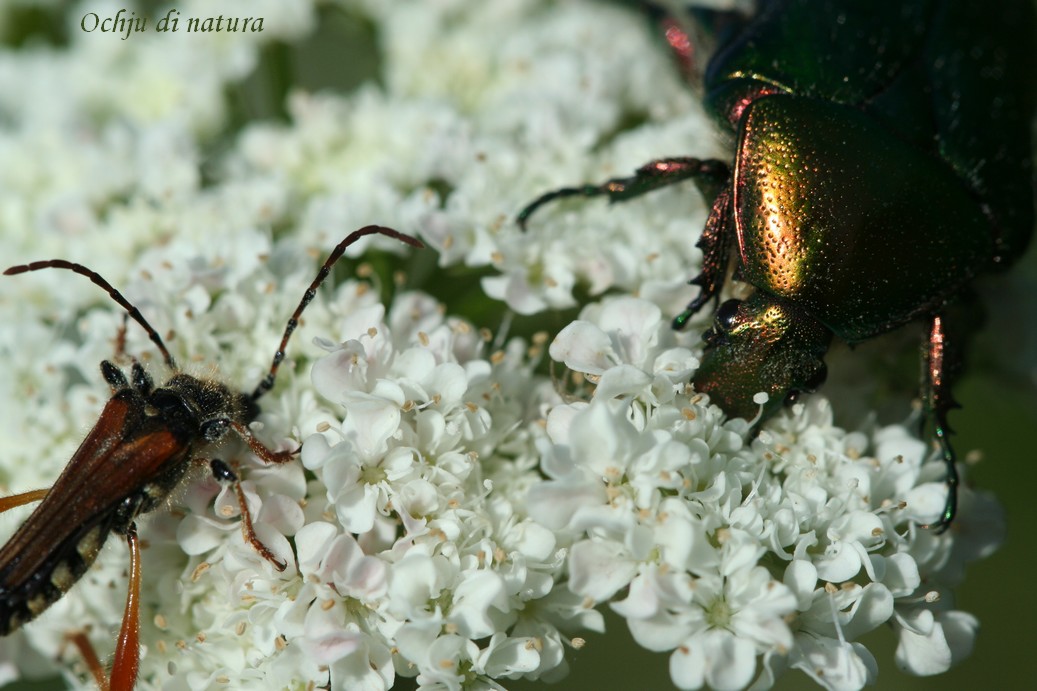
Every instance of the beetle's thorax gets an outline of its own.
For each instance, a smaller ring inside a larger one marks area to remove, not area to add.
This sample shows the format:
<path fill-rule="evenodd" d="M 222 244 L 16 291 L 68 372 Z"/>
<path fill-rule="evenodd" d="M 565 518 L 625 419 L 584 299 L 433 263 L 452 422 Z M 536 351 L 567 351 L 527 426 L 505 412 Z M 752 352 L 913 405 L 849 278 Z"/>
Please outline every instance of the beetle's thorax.
<path fill-rule="evenodd" d="M 955 296 L 992 249 L 989 224 L 978 205 L 965 193 L 951 166 L 886 134 L 877 120 L 854 108 L 841 104 L 782 95 L 765 97 L 753 103 L 745 115 L 736 162 L 733 206 L 742 275 L 758 289 L 795 303 L 847 341 L 856 342 L 893 329 Z M 893 251 L 892 241 L 904 238 L 909 228 L 911 252 Z M 915 183 L 919 175 L 935 188 L 921 188 Z"/>

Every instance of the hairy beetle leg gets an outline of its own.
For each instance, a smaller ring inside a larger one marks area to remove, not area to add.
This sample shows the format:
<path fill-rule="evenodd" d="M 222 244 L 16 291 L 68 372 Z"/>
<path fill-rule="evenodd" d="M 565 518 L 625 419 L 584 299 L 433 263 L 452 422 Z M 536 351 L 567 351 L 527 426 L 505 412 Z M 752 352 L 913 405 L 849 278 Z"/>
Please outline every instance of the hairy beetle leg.
<path fill-rule="evenodd" d="M 35 490 L 0 498 L 0 514 L 14 508 L 33 502 L 40 501 L 46 496 L 49 491 L 47 488 L 40 490 Z"/>
<path fill-rule="evenodd" d="M 701 159 L 690 157 L 671 157 L 652 161 L 640 167 L 632 177 L 614 178 L 599 184 L 591 184 L 562 188 L 545 193 L 523 208 L 516 218 L 518 225 L 524 230 L 529 219 L 538 208 L 555 200 L 568 197 L 592 197 L 605 196 L 612 202 L 624 201 L 687 180 L 693 180 L 707 199 L 714 199 L 730 178 L 730 169 L 725 162 L 713 159 Z"/>
<path fill-rule="evenodd" d="M 126 605 L 114 655 L 110 677 L 85 633 L 81 631 L 69 634 L 68 639 L 77 649 L 94 678 L 100 691 L 132 691 L 139 670 L 140 652 L 139 638 L 140 622 L 141 552 L 135 524 L 131 523 L 126 534 L 130 556 L 130 566 Z"/>
<path fill-rule="evenodd" d="M 290 461 L 298 454 L 301 447 L 290 451 L 273 451 L 260 442 L 251 432 L 248 427 L 239 421 L 228 421 L 230 426 L 242 439 L 249 447 L 252 452 L 266 463 L 277 464 L 285 463 Z"/>
<path fill-rule="evenodd" d="M 274 565 L 278 571 L 284 571 L 287 567 L 287 563 L 277 559 L 273 552 L 260 541 L 255 532 L 250 512 L 247 506 L 247 502 L 240 481 L 235 480 L 234 487 L 242 517 L 242 530 L 244 538 L 261 556 Z"/>
<path fill-rule="evenodd" d="M 220 482 L 230 483 L 233 487 L 238 501 L 241 518 L 243 540 L 249 544 L 265 559 L 274 565 L 278 571 L 284 571 L 288 564 L 278 559 L 273 553 L 256 535 L 250 512 L 239 478 L 225 462 L 214 458 L 210 463 L 213 476 Z"/>
<path fill-rule="evenodd" d="M 248 426 L 239 421 L 228 418 L 216 418 L 205 423 L 203 434 L 210 441 L 217 441 L 229 429 L 234 431 L 249 447 L 254 454 L 266 463 L 281 464 L 291 461 L 300 452 L 298 448 L 294 450 L 275 451 L 268 448 L 254 436 Z M 277 559 L 269 549 L 256 536 L 251 517 L 239 479 L 227 464 L 220 460 L 215 459 L 209 462 L 213 475 L 218 481 L 232 483 L 237 497 L 241 512 L 243 537 L 262 556 L 269 561 L 280 571 L 287 569 L 287 564 Z"/>
<path fill-rule="evenodd" d="M 141 552 L 135 523 L 131 523 L 126 534 L 130 556 L 130 569 L 126 603 L 122 625 L 119 635 L 114 658 L 110 686 L 111 691 L 132 691 L 138 674 L 140 655 L 139 635 L 140 631 L 140 615 L 139 611 L 141 582 Z"/>

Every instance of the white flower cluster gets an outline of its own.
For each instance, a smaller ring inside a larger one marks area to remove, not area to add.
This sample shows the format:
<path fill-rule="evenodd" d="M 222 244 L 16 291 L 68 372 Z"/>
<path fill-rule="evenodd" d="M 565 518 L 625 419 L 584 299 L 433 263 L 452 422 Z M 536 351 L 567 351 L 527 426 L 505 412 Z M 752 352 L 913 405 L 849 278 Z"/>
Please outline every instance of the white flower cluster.
<path fill-rule="evenodd" d="M 916 674 L 940 673 L 970 652 L 977 623 L 973 616 L 951 608 L 949 587 L 959 582 L 963 561 L 994 548 L 1001 530 L 937 535 L 916 526 L 937 519 L 943 506 L 942 461 L 930 459 L 924 444 L 899 425 L 851 435 L 833 426 L 828 401 L 818 395 L 764 424 L 763 431 L 747 446 L 745 420 L 726 421 L 686 384 L 697 363 L 691 351 L 678 347 L 657 306 L 634 297 L 620 297 L 587 308 L 551 345 L 551 356 L 598 383 L 590 400 L 553 407 L 547 419 L 550 441 L 541 466 L 549 480 L 530 489 L 529 511 L 553 530 L 570 536 L 569 588 L 596 603 L 607 601 L 628 623 L 636 642 L 653 651 L 671 651 L 670 674 L 679 688 L 765 688 L 786 668 L 800 669 L 829 689 L 857 689 L 876 680 L 874 657 L 856 639 L 880 625 L 890 623 L 899 634 L 898 663 Z M 998 516 L 988 501 L 963 489 L 962 523 L 968 525 L 971 513 Z"/>
<path fill-rule="evenodd" d="M 105 36 L 78 30 L 82 14 L 112 15 L 133 3 L 80 3 L 67 12 L 69 46 L 0 52 L 0 207 L 7 264 L 59 256 L 96 268 L 140 307 L 190 374 L 221 377 L 248 391 L 265 374 L 284 325 L 327 251 L 356 226 L 378 222 L 418 236 L 439 253 L 433 277 L 382 305 L 377 284 L 351 279 L 321 291 L 308 309 L 255 429 L 267 445 L 301 449 L 298 461 L 270 467 L 228 444 L 213 453 L 238 467 L 258 537 L 288 568 L 279 572 L 242 539 L 236 494 L 200 472 L 160 510 L 144 519 L 141 689 L 280 688 L 388 689 L 405 677 L 427 690 L 502 688 L 512 679 L 557 680 L 568 672 L 566 652 L 604 624 L 598 604 L 610 603 L 645 649 L 670 652 L 670 675 L 678 688 L 765 688 L 787 668 L 802 670 L 827 689 L 856 689 L 874 680 L 878 669 L 859 637 L 885 623 L 898 631 L 900 666 L 919 675 L 941 672 L 969 652 L 977 622 L 952 606 L 964 562 L 990 553 L 1000 536 L 997 506 L 964 489 L 956 529 L 940 536 L 917 528 L 943 507 L 942 468 L 902 426 L 847 433 L 834 426 L 828 401 L 817 396 L 766 423 L 757 437 L 743 420 L 728 420 L 687 385 L 698 363 L 694 334 L 675 334 L 665 321 L 689 300 L 704 209 L 696 193 L 674 188 L 611 209 L 600 203 L 546 208 L 522 235 L 513 224 L 514 213 L 545 188 L 627 173 L 650 158 L 675 154 L 722 156 L 696 103 L 637 12 L 594 1 L 250 2 L 249 13 L 266 17 L 263 34 Z M 66 463 L 105 402 L 97 362 L 112 358 L 122 313 L 82 277 L 54 271 L 2 280 L 0 302 L 0 479 L 5 494 L 47 486 Z M 378 32 L 380 75 L 350 94 L 292 92 L 286 124 L 230 122 L 229 94 L 257 64 L 265 43 L 306 41 L 322 16 L 360 16 Z M 40 617 L 0 642 L 0 681 L 48 672 L 59 656 L 70 685 L 93 686 L 66 635 L 84 627 L 102 655 L 110 655 L 125 593 L 126 549 L 113 537 L 87 575 Z M 558 336 L 508 337 L 511 317 L 577 305 L 578 288 L 618 294 L 587 306 Z M 160 382 L 167 374 L 143 332 L 130 323 L 126 344 Z M 485 324 L 457 316 L 474 296 L 458 294 L 451 281 L 467 283 L 497 315 Z M 236 4 L 197 1 L 177 5 L 183 15 L 236 14 Z M 350 258 L 375 250 L 403 255 L 398 242 L 374 237 L 349 249 Z M 220 135 L 228 145 L 214 161 L 206 151 Z"/>
<path fill-rule="evenodd" d="M 184 669 L 194 688 L 229 679 L 235 686 L 255 677 L 276 688 L 307 680 L 346 689 L 390 687 L 396 675 L 416 676 L 424 688 L 460 688 L 481 680 L 543 675 L 562 663 L 564 638 L 557 627 L 562 621 L 575 631 L 600 617 L 569 594 L 551 589 L 565 565 L 552 534 L 519 510 L 536 465 L 527 417 L 538 395 L 554 400 L 553 391 L 534 380 L 524 345 L 516 340 L 490 357 L 484 339 L 465 322 L 444 318 L 438 304 L 423 294 L 400 295 L 387 316 L 375 293 L 347 284 L 338 340 L 319 342 L 326 353 L 312 366 L 312 386 L 325 401 L 292 415 L 300 429 L 321 430 L 304 437 L 300 464 L 250 472 L 246 490 L 261 540 L 290 566 L 280 573 L 239 538 L 236 499 L 228 488 L 215 500 L 216 516 L 210 515 L 211 493 L 203 494 L 177 528 L 177 547 L 193 556 L 191 577 L 183 587 L 193 626 L 203 621 L 205 638 L 187 662 L 177 650 L 159 650 L 147 667 L 162 669 L 165 657 Z"/>

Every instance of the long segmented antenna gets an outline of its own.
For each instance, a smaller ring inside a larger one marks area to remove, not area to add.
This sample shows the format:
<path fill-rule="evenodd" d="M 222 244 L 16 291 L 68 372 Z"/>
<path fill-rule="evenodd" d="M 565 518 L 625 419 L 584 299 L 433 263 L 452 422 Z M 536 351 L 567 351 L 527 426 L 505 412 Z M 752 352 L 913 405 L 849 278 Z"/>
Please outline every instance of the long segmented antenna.
<path fill-rule="evenodd" d="M 59 259 L 37 261 L 22 265 L 12 266 L 4 271 L 4 275 L 14 275 L 51 268 L 68 270 L 85 277 L 108 293 L 108 295 L 122 307 L 128 315 L 144 328 L 150 339 L 158 348 L 161 352 L 167 365 L 171 370 L 179 371 L 175 361 L 156 330 L 149 324 L 137 307 L 132 304 L 116 289 L 98 273 L 80 264 Z"/>
<path fill-rule="evenodd" d="M 252 400 L 257 400 L 273 387 L 277 372 L 284 358 L 288 341 L 298 325 L 298 321 L 302 313 L 315 296 L 317 290 L 330 273 L 333 266 L 341 257 L 347 248 L 362 237 L 373 234 L 379 234 L 396 239 L 417 248 L 424 248 L 424 244 L 415 238 L 386 227 L 371 225 L 361 228 L 351 233 L 335 247 L 304 294 L 298 306 L 287 323 L 282 340 L 274 356 L 270 370 L 251 395 Z"/>

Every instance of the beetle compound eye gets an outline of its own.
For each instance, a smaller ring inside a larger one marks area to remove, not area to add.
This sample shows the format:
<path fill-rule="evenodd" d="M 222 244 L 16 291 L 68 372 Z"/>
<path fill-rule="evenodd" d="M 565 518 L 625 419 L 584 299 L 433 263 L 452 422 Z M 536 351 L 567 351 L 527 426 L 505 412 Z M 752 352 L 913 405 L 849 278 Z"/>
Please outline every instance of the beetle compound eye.
<path fill-rule="evenodd" d="M 714 327 L 717 331 L 725 333 L 729 332 L 733 329 L 738 312 L 743 301 L 736 299 L 731 299 L 724 302 L 717 310 L 714 320 Z"/>
<path fill-rule="evenodd" d="M 716 346 L 725 344 L 729 342 L 729 334 L 736 324 L 736 320 L 742 301 L 737 299 L 731 299 L 723 303 L 717 310 L 712 328 L 702 336 L 709 346 Z"/>
<path fill-rule="evenodd" d="M 230 419 L 222 418 L 218 418 L 207 421 L 201 425 L 200 432 L 205 439 L 210 442 L 215 442 L 222 438 L 231 425 Z"/>

